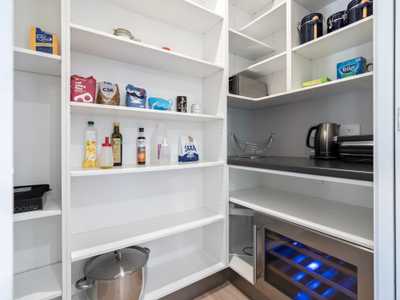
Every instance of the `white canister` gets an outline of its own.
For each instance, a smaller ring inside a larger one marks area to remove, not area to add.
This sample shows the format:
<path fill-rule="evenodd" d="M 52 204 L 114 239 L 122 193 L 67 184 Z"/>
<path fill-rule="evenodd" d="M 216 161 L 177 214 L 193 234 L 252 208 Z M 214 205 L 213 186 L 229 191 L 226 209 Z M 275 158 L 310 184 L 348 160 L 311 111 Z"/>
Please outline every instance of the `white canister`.
<path fill-rule="evenodd" d="M 201 112 L 201 108 L 200 104 L 192 104 L 191 107 L 191 113 L 196 114 L 200 114 Z"/>

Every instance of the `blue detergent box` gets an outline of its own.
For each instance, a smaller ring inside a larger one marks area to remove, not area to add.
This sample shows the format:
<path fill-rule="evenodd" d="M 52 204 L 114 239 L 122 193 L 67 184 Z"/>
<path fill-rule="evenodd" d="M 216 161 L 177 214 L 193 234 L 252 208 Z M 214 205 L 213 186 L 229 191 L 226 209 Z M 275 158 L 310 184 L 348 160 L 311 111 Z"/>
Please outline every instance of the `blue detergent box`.
<path fill-rule="evenodd" d="M 364 73 L 365 73 L 366 67 L 366 59 L 363 57 L 357 57 L 352 59 L 338 63 L 337 66 L 337 79 L 340 79 L 345 78 L 351 76 L 358 75 Z"/>

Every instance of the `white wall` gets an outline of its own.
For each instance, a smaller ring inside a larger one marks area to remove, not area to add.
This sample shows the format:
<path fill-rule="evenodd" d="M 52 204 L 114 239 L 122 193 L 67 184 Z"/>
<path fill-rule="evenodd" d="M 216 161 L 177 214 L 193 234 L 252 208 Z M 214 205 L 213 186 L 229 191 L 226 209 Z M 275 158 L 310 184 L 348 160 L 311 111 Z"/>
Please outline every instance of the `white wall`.
<path fill-rule="evenodd" d="M 12 196 L 12 166 L 13 158 L 12 147 L 13 105 L 13 56 L 12 51 L 13 39 L 12 35 L 13 29 L 13 0 L 2 1 L 2 7 L 0 15 L 0 26 L 2 29 L 0 32 L 0 38 L 2 45 L 0 48 L 0 55 L 2 59 L 0 61 L 0 93 L 2 96 L 2 107 L 0 111 L 0 127 L 2 130 L 2 145 L 0 148 L 0 163 L 1 167 L 0 178 L 0 235 L 2 240 L 2 244 L 0 248 L 0 257 L 2 257 L 2 262 L 0 270 L 0 299 L 5 300 L 12 300 L 13 262 L 13 242 L 12 237 L 13 233 Z"/>

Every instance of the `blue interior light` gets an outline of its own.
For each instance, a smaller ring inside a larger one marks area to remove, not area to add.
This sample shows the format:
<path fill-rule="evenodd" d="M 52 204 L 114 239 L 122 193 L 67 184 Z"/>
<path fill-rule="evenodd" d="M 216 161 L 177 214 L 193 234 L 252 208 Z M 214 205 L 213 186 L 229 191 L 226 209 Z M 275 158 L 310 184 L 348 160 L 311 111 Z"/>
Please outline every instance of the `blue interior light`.
<path fill-rule="evenodd" d="M 320 286 L 321 282 L 315 279 L 311 280 L 311 281 L 307 283 L 307 285 L 310 289 L 314 290 L 318 288 Z"/>
<path fill-rule="evenodd" d="M 335 277 L 338 273 L 338 271 L 334 268 L 330 268 L 328 269 L 322 273 L 322 277 L 323 276 L 328 279 L 331 279 Z"/>
<path fill-rule="evenodd" d="M 307 258 L 308 257 L 302 254 L 298 254 L 300 255 L 295 256 L 293 259 L 294 262 L 298 264 L 299 264 Z"/>
<path fill-rule="evenodd" d="M 298 292 L 295 297 L 294 300 L 311 300 L 311 297 L 307 294 L 303 292 Z"/>
<path fill-rule="evenodd" d="M 329 288 L 327 289 L 320 295 L 324 298 L 328 299 L 332 297 L 336 294 L 336 290 L 333 288 Z"/>
<path fill-rule="evenodd" d="M 313 261 L 307 265 L 306 268 L 311 270 L 314 271 L 315 271 L 321 267 L 321 262 L 319 261 Z"/>
<path fill-rule="evenodd" d="M 302 272 L 300 272 L 296 273 L 296 274 L 292 276 L 292 279 L 296 281 L 297 282 L 301 281 L 305 276 L 306 274 Z"/>

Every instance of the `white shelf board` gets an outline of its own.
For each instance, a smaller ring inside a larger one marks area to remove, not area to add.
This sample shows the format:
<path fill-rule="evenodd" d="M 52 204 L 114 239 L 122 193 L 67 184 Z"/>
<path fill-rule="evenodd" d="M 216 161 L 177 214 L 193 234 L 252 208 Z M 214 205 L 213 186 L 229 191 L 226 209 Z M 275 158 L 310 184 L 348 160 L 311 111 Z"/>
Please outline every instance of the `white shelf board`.
<path fill-rule="evenodd" d="M 236 107 L 251 109 L 258 109 L 264 107 L 282 105 L 314 98 L 319 98 L 323 100 L 326 96 L 344 93 L 354 90 L 365 89 L 373 90 L 373 72 L 369 72 L 362 74 L 338 80 L 334 80 L 329 82 L 314 86 L 305 88 L 302 88 L 290 91 L 259 98 L 252 98 L 233 95 L 228 95 L 229 105 Z"/>
<path fill-rule="evenodd" d="M 286 52 L 283 52 L 268 58 L 255 64 L 250 66 L 246 69 L 241 72 L 241 73 L 245 74 L 250 77 L 255 78 L 266 76 L 270 74 L 275 72 L 284 71 L 286 68 Z"/>
<path fill-rule="evenodd" d="M 231 165 L 229 165 L 229 169 L 234 169 L 238 170 L 254 172 L 270 174 L 277 175 L 301 178 L 312 180 L 331 182 L 358 186 L 367 187 L 373 188 L 374 184 L 373 182 L 369 181 L 360 180 L 343 178 L 317 175 L 293 172 L 268 169 L 250 167 Z"/>
<path fill-rule="evenodd" d="M 111 169 L 98 169 L 100 168 L 92 169 L 75 169 L 70 171 L 70 176 L 74 177 L 95 176 L 113 175 L 126 174 L 145 173 L 150 172 L 160 172 L 180 170 L 193 169 L 213 167 L 223 166 L 226 163 L 223 161 L 218 161 L 214 162 L 204 162 L 182 163 L 178 163 L 166 165 L 148 165 L 142 166 L 138 165 L 118 167 L 115 167 Z"/>
<path fill-rule="evenodd" d="M 62 268 L 61 263 L 47 266 L 22 273 L 14 275 L 14 300 L 48 300 L 57 298 L 62 296 L 61 279 L 62 272 Z"/>
<path fill-rule="evenodd" d="M 135 223 L 120 225 L 88 232 L 73 234 L 71 240 L 71 258 L 73 262 L 91 257 L 119 249 L 147 242 L 198 228 L 220 221 L 224 219 L 224 215 L 218 214 L 203 208 L 199 208 L 193 210 L 175 213 L 135 222 Z"/>
<path fill-rule="evenodd" d="M 296 0 L 297 3 L 301 5 L 305 8 L 310 11 L 318 11 L 322 8 L 329 5 L 338 0 L 323 0 L 325 1 L 317 0 Z"/>
<path fill-rule="evenodd" d="M 145 290 L 146 290 L 144 300 L 155 300 L 160 299 L 165 296 L 207 277 L 220 271 L 226 268 L 227 266 L 221 262 L 219 262 L 207 255 L 207 253 L 200 251 L 196 251 L 166 262 L 161 264 L 148 267 L 148 281 Z"/>
<path fill-rule="evenodd" d="M 229 0 L 229 4 L 238 8 L 241 10 L 246 12 L 251 15 L 255 14 L 261 10 L 273 1 L 274 0 L 250 0 L 252 1 L 246 0 Z"/>
<path fill-rule="evenodd" d="M 233 29 L 229 29 L 229 49 L 231 53 L 232 53 L 250 60 L 256 60 L 260 58 L 265 56 L 275 50 L 270 46 L 264 43 L 253 38 L 243 34 Z"/>
<path fill-rule="evenodd" d="M 20 71 L 36 73 L 50 75 L 59 76 L 61 73 L 61 57 L 57 55 L 54 55 L 42 52 L 35 51 L 18 47 L 14 47 L 14 69 Z"/>
<path fill-rule="evenodd" d="M 195 32 L 202 33 L 206 33 L 218 23 L 222 21 L 223 17 L 217 14 L 217 13 L 190 0 L 148 0 L 144 1 L 140 0 L 113 0 L 111 1 L 126 9 L 164 22 L 173 25 Z"/>
<path fill-rule="evenodd" d="M 266 188 L 258 188 L 254 189 L 242 190 L 230 193 L 230 201 L 268 215 L 302 226 L 369 249 L 373 249 L 373 209 L 346 204 L 318 198 Z"/>
<path fill-rule="evenodd" d="M 282 30 L 286 28 L 286 0 L 273 7 L 269 10 L 248 24 L 239 29 L 239 31 L 246 35 L 250 36 L 256 39 L 261 40 L 267 36 L 278 31 Z"/>
<path fill-rule="evenodd" d="M 95 115 L 106 115 L 137 118 L 142 119 L 159 120 L 182 121 L 204 122 L 216 120 L 223 120 L 224 118 L 220 116 L 202 114 L 184 113 L 172 111 L 162 111 L 149 109 L 145 109 L 123 106 L 118 106 L 95 104 L 86 103 L 70 102 L 70 109 L 72 113 L 79 113 Z"/>
<path fill-rule="evenodd" d="M 316 59 L 327 56 L 360 45 L 373 41 L 373 15 L 367 18 L 325 35 L 317 39 L 293 48 L 293 52 L 302 56 L 308 59 Z"/>
<path fill-rule="evenodd" d="M 147 67 L 159 70 L 199 77 L 206 77 L 224 69 L 222 67 L 203 60 L 194 58 L 181 54 L 166 50 L 153 46 L 115 36 L 111 34 L 96 30 L 83 26 L 71 24 L 71 50 L 131 64 L 141 65 Z"/>
<path fill-rule="evenodd" d="M 255 98 L 238 95 L 232 94 L 228 94 L 228 105 L 231 107 L 239 108 L 244 109 L 254 109 L 254 107 L 256 103 L 258 98 Z"/>
<path fill-rule="evenodd" d="M 56 201 L 49 199 L 45 201 L 44 208 L 41 210 L 32 211 L 14 214 L 14 222 L 19 222 L 44 218 L 61 215 L 61 211 L 60 207 Z"/>

